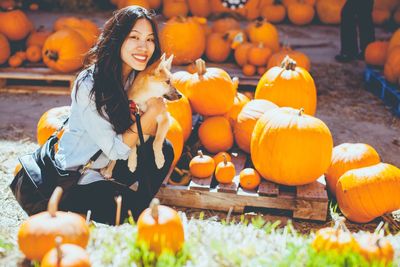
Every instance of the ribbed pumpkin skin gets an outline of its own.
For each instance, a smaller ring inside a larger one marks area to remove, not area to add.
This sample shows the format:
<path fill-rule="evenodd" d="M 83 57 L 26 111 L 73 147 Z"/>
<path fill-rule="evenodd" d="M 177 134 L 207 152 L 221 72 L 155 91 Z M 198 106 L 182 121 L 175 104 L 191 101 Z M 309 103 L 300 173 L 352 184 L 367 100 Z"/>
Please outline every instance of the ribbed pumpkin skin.
<path fill-rule="evenodd" d="M 57 248 L 53 248 L 48 252 L 46 254 L 42 259 L 40 267 L 58 267 L 62 266 L 75 267 L 90 267 L 91 265 L 89 256 L 87 252 L 82 247 L 72 244 L 61 244 L 60 248 L 62 255 L 63 255 L 60 262 L 58 262 L 58 255 Z"/>
<path fill-rule="evenodd" d="M 234 99 L 234 104 L 230 110 L 223 116 L 228 119 L 231 125 L 233 128 L 237 120 L 237 118 L 242 109 L 250 100 L 247 96 L 241 93 L 237 93 Z"/>
<path fill-rule="evenodd" d="M 192 131 L 192 114 L 191 107 L 189 101 L 186 97 L 187 96 L 182 95 L 182 97 L 178 100 L 172 101 L 168 101 L 167 104 L 167 109 L 171 115 L 173 117 L 177 120 L 182 128 L 184 140 L 186 141 L 189 137 Z"/>
<path fill-rule="evenodd" d="M 317 93 L 313 78 L 311 76 L 306 70 L 300 67 L 296 67 L 294 71 L 279 67 L 274 67 L 270 69 L 263 75 L 258 83 L 255 93 L 255 99 L 266 99 L 276 104 L 281 107 L 290 107 L 298 109 L 303 108 L 305 113 L 310 115 L 314 115 L 316 111 L 317 99 Z"/>
<path fill-rule="evenodd" d="M 359 223 L 366 223 L 388 212 L 391 212 L 400 208 L 400 169 L 392 165 L 385 163 L 379 163 L 372 166 L 350 170 L 341 176 L 337 183 L 336 194 L 340 209 L 345 216 L 351 221 Z"/>
<path fill-rule="evenodd" d="M 251 142 L 251 157 L 256 170 L 266 179 L 281 184 L 293 186 L 296 185 L 303 185 L 314 181 L 324 174 L 330 165 L 333 145 L 332 136 L 327 126 L 320 120 L 316 118 L 305 114 L 299 115 L 300 111 L 292 108 L 284 107 L 267 111 L 258 121 L 253 131 Z"/>
<path fill-rule="evenodd" d="M 160 33 L 160 41 L 162 50 L 169 56 L 173 54 L 174 55 L 173 64 L 175 65 L 188 64 L 201 57 L 205 50 L 206 42 L 205 32 L 203 28 L 195 19 L 187 18 L 189 19 L 177 17 L 168 20 Z"/>
<path fill-rule="evenodd" d="M 56 130 L 60 128 L 63 123 L 69 115 L 70 111 L 70 106 L 64 106 L 60 107 L 51 108 L 51 109 L 47 111 L 41 116 L 37 125 L 37 141 L 40 146 L 44 144 L 47 140 Z M 64 129 L 58 133 L 58 139 L 63 135 Z"/>
<path fill-rule="evenodd" d="M 0 12 L 0 33 L 4 34 L 10 41 L 17 41 L 23 39 L 29 34 L 33 27 L 32 22 L 28 18 L 24 12 L 20 10 L 11 10 L 13 11 Z"/>
<path fill-rule="evenodd" d="M 10 45 L 7 39 L 4 35 L 0 33 L 0 65 L 6 62 L 10 56 L 11 52 Z"/>
<path fill-rule="evenodd" d="M 319 229 L 316 233 L 315 237 L 311 244 L 314 249 L 319 252 L 333 252 L 333 251 L 341 253 L 351 251 L 357 251 L 359 248 L 358 244 L 356 240 L 353 236 L 351 232 L 342 230 L 343 229 L 330 227 L 324 227 L 326 228 Z"/>
<path fill-rule="evenodd" d="M 61 72 L 66 73 L 70 72 L 75 71 L 82 67 L 83 63 L 84 56 L 88 49 L 87 44 L 85 40 L 80 34 L 73 30 L 65 28 L 56 32 L 48 37 L 43 47 L 42 52 L 43 60 L 46 65 L 52 69 Z M 57 58 L 54 59 L 50 54 L 54 54 Z"/>
<path fill-rule="evenodd" d="M 183 151 L 184 139 L 182 128 L 178 121 L 175 118 L 171 117 L 170 120 L 170 125 L 169 129 L 167 133 L 166 139 L 170 141 L 173 147 L 174 155 L 174 159 L 172 163 L 172 167 L 173 165 L 174 167 L 179 160 Z"/>
<path fill-rule="evenodd" d="M 359 143 L 343 143 L 333 148 L 332 159 L 331 164 L 328 169 L 325 175 L 327 182 L 328 187 L 330 191 L 333 195 L 336 195 L 336 186 L 337 182 L 342 175 L 347 171 L 353 169 L 374 165 L 379 163 L 380 159 L 379 155 L 373 147 L 367 144 Z"/>

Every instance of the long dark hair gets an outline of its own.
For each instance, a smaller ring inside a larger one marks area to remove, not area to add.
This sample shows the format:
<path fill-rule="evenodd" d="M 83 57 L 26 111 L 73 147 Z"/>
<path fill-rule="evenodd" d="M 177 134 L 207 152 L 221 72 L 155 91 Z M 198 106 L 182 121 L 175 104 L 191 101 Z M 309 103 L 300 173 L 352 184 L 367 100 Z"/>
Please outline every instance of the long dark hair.
<path fill-rule="evenodd" d="M 148 20 L 151 24 L 154 35 L 155 49 L 153 54 L 148 63 L 150 65 L 160 58 L 161 52 L 158 36 L 157 24 L 153 18 L 153 14 L 144 8 L 137 6 L 129 6 L 115 12 L 111 18 L 105 23 L 104 28 L 96 44 L 88 53 L 85 59 L 85 67 L 95 64 L 93 76 L 94 80 L 94 84 L 90 94 L 90 98 L 94 96 L 97 110 L 105 118 L 105 112 L 115 131 L 119 134 L 127 130 L 132 123 L 130 113 L 128 99 L 124 87 L 122 79 L 122 72 L 121 47 L 124 41 L 137 21 L 142 18 Z"/>

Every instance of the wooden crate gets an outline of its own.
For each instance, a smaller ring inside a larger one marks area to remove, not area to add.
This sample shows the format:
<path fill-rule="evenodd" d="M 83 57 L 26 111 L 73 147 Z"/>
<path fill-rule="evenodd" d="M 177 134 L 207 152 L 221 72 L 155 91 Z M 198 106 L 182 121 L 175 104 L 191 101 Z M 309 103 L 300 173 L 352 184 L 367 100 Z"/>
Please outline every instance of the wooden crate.
<path fill-rule="evenodd" d="M 232 161 L 235 165 L 236 171 L 236 175 L 232 184 L 228 185 L 217 184 L 213 186 L 216 182 L 212 176 L 206 179 L 193 178 L 188 186 L 179 186 L 167 184 L 168 176 L 165 180 L 157 195 L 161 202 L 167 205 L 215 210 L 228 212 L 232 208 L 233 212 L 242 213 L 244 212 L 245 207 L 274 209 L 291 211 L 293 218 L 311 220 L 326 221 L 328 209 L 328 197 L 322 177 L 313 183 L 301 186 L 285 186 L 263 180 L 257 190 L 251 191 L 242 189 L 239 185 L 239 173 L 245 166 L 248 158 L 242 152 L 232 156 Z"/>
<path fill-rule="evenodd" d="M 75 79 L 75 74 L 64 74 L 55 72 L 46 67 L 37 67 L 6 68 L 0 68 L 0 92 L 23 93 L 42 93 L 46 94 L 69 95 L 72 86 Z"/>

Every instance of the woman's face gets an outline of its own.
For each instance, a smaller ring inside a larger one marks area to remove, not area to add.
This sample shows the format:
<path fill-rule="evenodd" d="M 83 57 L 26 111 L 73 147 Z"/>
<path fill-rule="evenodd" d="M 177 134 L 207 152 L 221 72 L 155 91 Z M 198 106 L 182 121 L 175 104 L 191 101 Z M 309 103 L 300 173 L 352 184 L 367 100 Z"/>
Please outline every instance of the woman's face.
<path fill-rule="evenodd" d="M 143 18 L 137 21 L 128 35 L 124 41 L 121 48 L 121 58 L 124 64 L 135 70 L 141 71 L 145 69 L 155 49 L 154 36 L 153 30 L 151 25 L 149 21 Z"/>

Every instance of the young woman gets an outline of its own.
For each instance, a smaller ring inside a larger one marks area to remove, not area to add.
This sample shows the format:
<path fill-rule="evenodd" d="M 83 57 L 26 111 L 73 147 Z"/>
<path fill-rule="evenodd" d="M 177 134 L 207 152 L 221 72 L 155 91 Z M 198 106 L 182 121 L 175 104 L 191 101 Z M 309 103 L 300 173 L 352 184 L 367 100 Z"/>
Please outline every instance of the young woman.
<path fill-rule="evenodd" d="M 122 217 L 126 217 L 129 208 L 136 219 L 147 206 L 156 193 L 169 170 L 174 156 L 172 146 L 167 140 L 164 144 L 163 151 L 165 158 L 165 164 L 160 170 L 156 167 L 152 150 L 152 143 L 155 138 L 150 138 L 138 151 L 138 165 L 134 173 L 128 172 L 127 161 L 131 148 L 139 138 L 137 124 L 130 110 L 126 91 L 130 86 L 137 72 L 141 71 L 161 57 L 156 23 L 149 12 L 145 9 L 138 6 L 131 6 L 117 11 L 106 23 L 97 43 L 87 56 L 87 68 L 78 75 L 72 93 L 71 111 L 67 127 L 59 142 L 58 151 L 55 156 L 56 163 L 62 170 L 75 170 L 89 161 L 91 157 L 101 150 L 100 155 L 82 176 L 77 185 L 67 192 L 66 191 L 59 208 L 84 214 L 91 209 L 92 218 L 97 221 L 107 223 L 114 223 L 116 207 L 114 199 L 117 195 L 122 195 Z M 147 103 L 149 107 L 146 113 L 142 114 L 140 120 L 143 133 L 154 136 L 157 125 L 155 120 L 156 116 L 165 110 L 166 106 L 162 98 L 152 98 Z M 112 177 L 123 184 L 108 180 L 101 175 L 100 170 L 108 165 L 110 160 L 118 160 Z"/>

